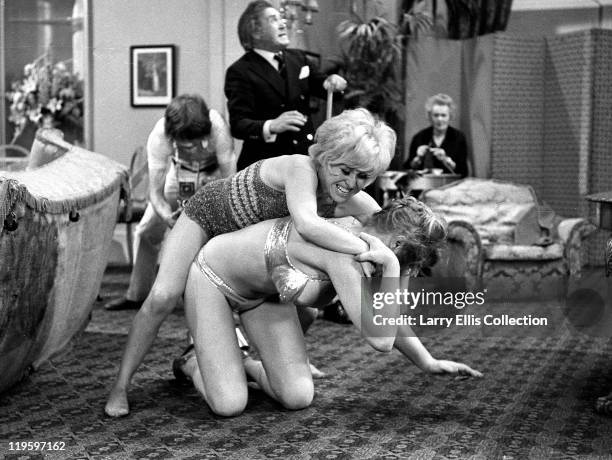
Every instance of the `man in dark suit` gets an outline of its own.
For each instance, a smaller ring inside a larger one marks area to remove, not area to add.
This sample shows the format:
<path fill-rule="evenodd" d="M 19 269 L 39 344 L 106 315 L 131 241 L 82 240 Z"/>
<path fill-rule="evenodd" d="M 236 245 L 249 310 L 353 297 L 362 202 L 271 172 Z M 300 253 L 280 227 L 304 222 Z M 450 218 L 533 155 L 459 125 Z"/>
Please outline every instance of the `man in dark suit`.
<path fill-rule="evenodd" d="M 228 104 L 231 132 L 234 137 L 244 141 L 237 167 L 239 170 L 261 159 L 296 153 L 306 154 L 314 138 L 314 128 L 311 120 L 309 103 L 311 94 L 324 98 L 328 88 L 334 91 L 343 91 L 347 82 L 338 75 L 326 76 L 310 65 L 304 52 L 296 49 L 288 49 L 289 39 L 287 28 L 278 10 L 265 0 L 256 0 L 249 4 L 239 19 L 238 32 L 245 54 L 227 69 L 225 80 L 225 92 Z"/>

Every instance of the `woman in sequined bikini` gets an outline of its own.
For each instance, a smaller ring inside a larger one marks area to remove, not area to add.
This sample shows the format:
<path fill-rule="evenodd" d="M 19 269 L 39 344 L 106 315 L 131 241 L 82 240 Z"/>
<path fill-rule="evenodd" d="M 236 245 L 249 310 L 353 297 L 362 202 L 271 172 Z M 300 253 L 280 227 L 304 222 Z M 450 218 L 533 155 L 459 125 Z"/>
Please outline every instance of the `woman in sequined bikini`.
<path fill-rule="evenodd" d="M 327 222 L 323 217 L 354 216 L 359 219 L 364 219 L 380 208 L 374 199 L 362 191 L 387 169 L 394 154 L 396 137 L 393 130 L 364 109 L 346 111 L 325 121 L 316 132 L 315 143 L 310 147 L 309 156 L 289 155 L 262 160 L 226 179 L 212 182 L 201 188 L 187 203 L 184 210 L 166 239 L 158 273 L 152 289 L 134 319 L 128 337 L 120 368 L 105 407 L 106 414 L 115 417 L 124 416 L 129 413 L 127 393 L 131 378 L 151 346 L 163 321 L 172 311 L 184 290 L 190 264 L 202 246 L 215 235 L 231 232 L 265 220 L 291 215 L 296 229 L 304 238 L 326 248 L 355 255 L 369 249 L 364 241 Z M 231 255 L 239 261 L 242 257 L 240 252 L 232 251 Z"/>
<path fill-rule="evenodd" d="M 372 347 L 385 353 L 395 347 L 422 370 L 434 374 L 482 375 L 465 364 L 433 358 L 408 326 L 374 325 L 373 314 L 380 314 L 382 318 L 398 318 L 399 306 L 391 303 L 378 310 L 370 306 L 362 308 L 362 260 L 376 264 L 382 277 L 381 291 L 395 292 L 399 287 L 400 271 L 425 265 L 431 260 L 437 246 L 446 236 L 446 225 L 424 205 L 413 198 L 391 203 L 362 224 L 350 217 L 333 221 L 341 230 L 360 236 L 369 244 L 370 250 L 357 256 L 336 252 L 306 241 L 295 229 L 291 217 L 262 222 L 244 229 L 215 237 L 199 253 L 190 269 L 185 296 L 185 313 L 195 348 L 182 356 L 173 366 L 178 377 L 182 373 L 191 380 L 214 412 L 219 415 L 232 416 L 243 412 L 247 402 L 247 375 L 270 396 L 289 409 L 300 409 L 308 406 L 313 399 L 314 387 L 296 308 L 324 305 L 337 293 L 351 320 Z M 243 357 L 234 333 L 233 311 L 238 313 L 251 343 L 258 351 L 261 361 Z M 241 253 L 241 258 L 227 257 L 232 253 Z M 269 300 L 276 292 L 280 301 Z"/>

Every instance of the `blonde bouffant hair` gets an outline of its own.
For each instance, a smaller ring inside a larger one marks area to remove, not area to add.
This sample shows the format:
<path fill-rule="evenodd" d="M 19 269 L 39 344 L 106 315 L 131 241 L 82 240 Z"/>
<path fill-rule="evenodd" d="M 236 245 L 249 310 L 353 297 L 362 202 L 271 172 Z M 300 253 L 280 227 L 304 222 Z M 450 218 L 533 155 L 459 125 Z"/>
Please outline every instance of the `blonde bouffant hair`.
<path fill-rule="evenodd" d="M 325 121 L 317 130 L 315 136 L 315 142 L 309 149 L 309 154 L 317 164 L 329 163 L 334 164 L 343 163 L 350 167 L 371 173 L 375 177 L 388 169 L 395 152 L 396 135 L 393 129 L 384 122 L 378 119 L 365 108 L 359 108 L 344 111 L 340 114 Z"/>

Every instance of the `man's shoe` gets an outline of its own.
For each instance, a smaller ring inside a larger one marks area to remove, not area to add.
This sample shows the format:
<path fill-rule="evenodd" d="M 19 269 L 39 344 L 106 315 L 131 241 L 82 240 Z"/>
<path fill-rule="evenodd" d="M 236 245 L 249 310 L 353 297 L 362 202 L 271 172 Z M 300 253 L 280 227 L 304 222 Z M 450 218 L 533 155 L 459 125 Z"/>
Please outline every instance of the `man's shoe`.
<path fill-rule="evenodd" d="M 142 305 L 144 301 L 136 301 L 130 300 L 124 297 L 120 297 L 120 298 L 110 301 L 104 305 L 105 310 L 111 311 L 132 310 L 138 310 Z"/>
<path fill-rule="evenodd" d="M 332 304 L 328 305 L 324 308 L 323 318 L 327 320 L 335 322 L 341 324 L 351 324 L 351 321 L 348 315 L 339 301 Z"/>

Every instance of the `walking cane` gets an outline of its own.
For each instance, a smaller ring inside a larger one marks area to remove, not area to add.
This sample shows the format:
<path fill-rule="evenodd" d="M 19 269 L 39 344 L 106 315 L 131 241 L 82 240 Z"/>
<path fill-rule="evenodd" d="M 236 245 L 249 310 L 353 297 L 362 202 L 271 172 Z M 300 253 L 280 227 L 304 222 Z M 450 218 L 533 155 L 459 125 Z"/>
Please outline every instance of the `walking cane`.
<path fill-rule="evenodd" d="M 332 117 L 333 96 L 333 90 L 330 88 L 327 89 L 326 111 L 326 120 Z"/>

